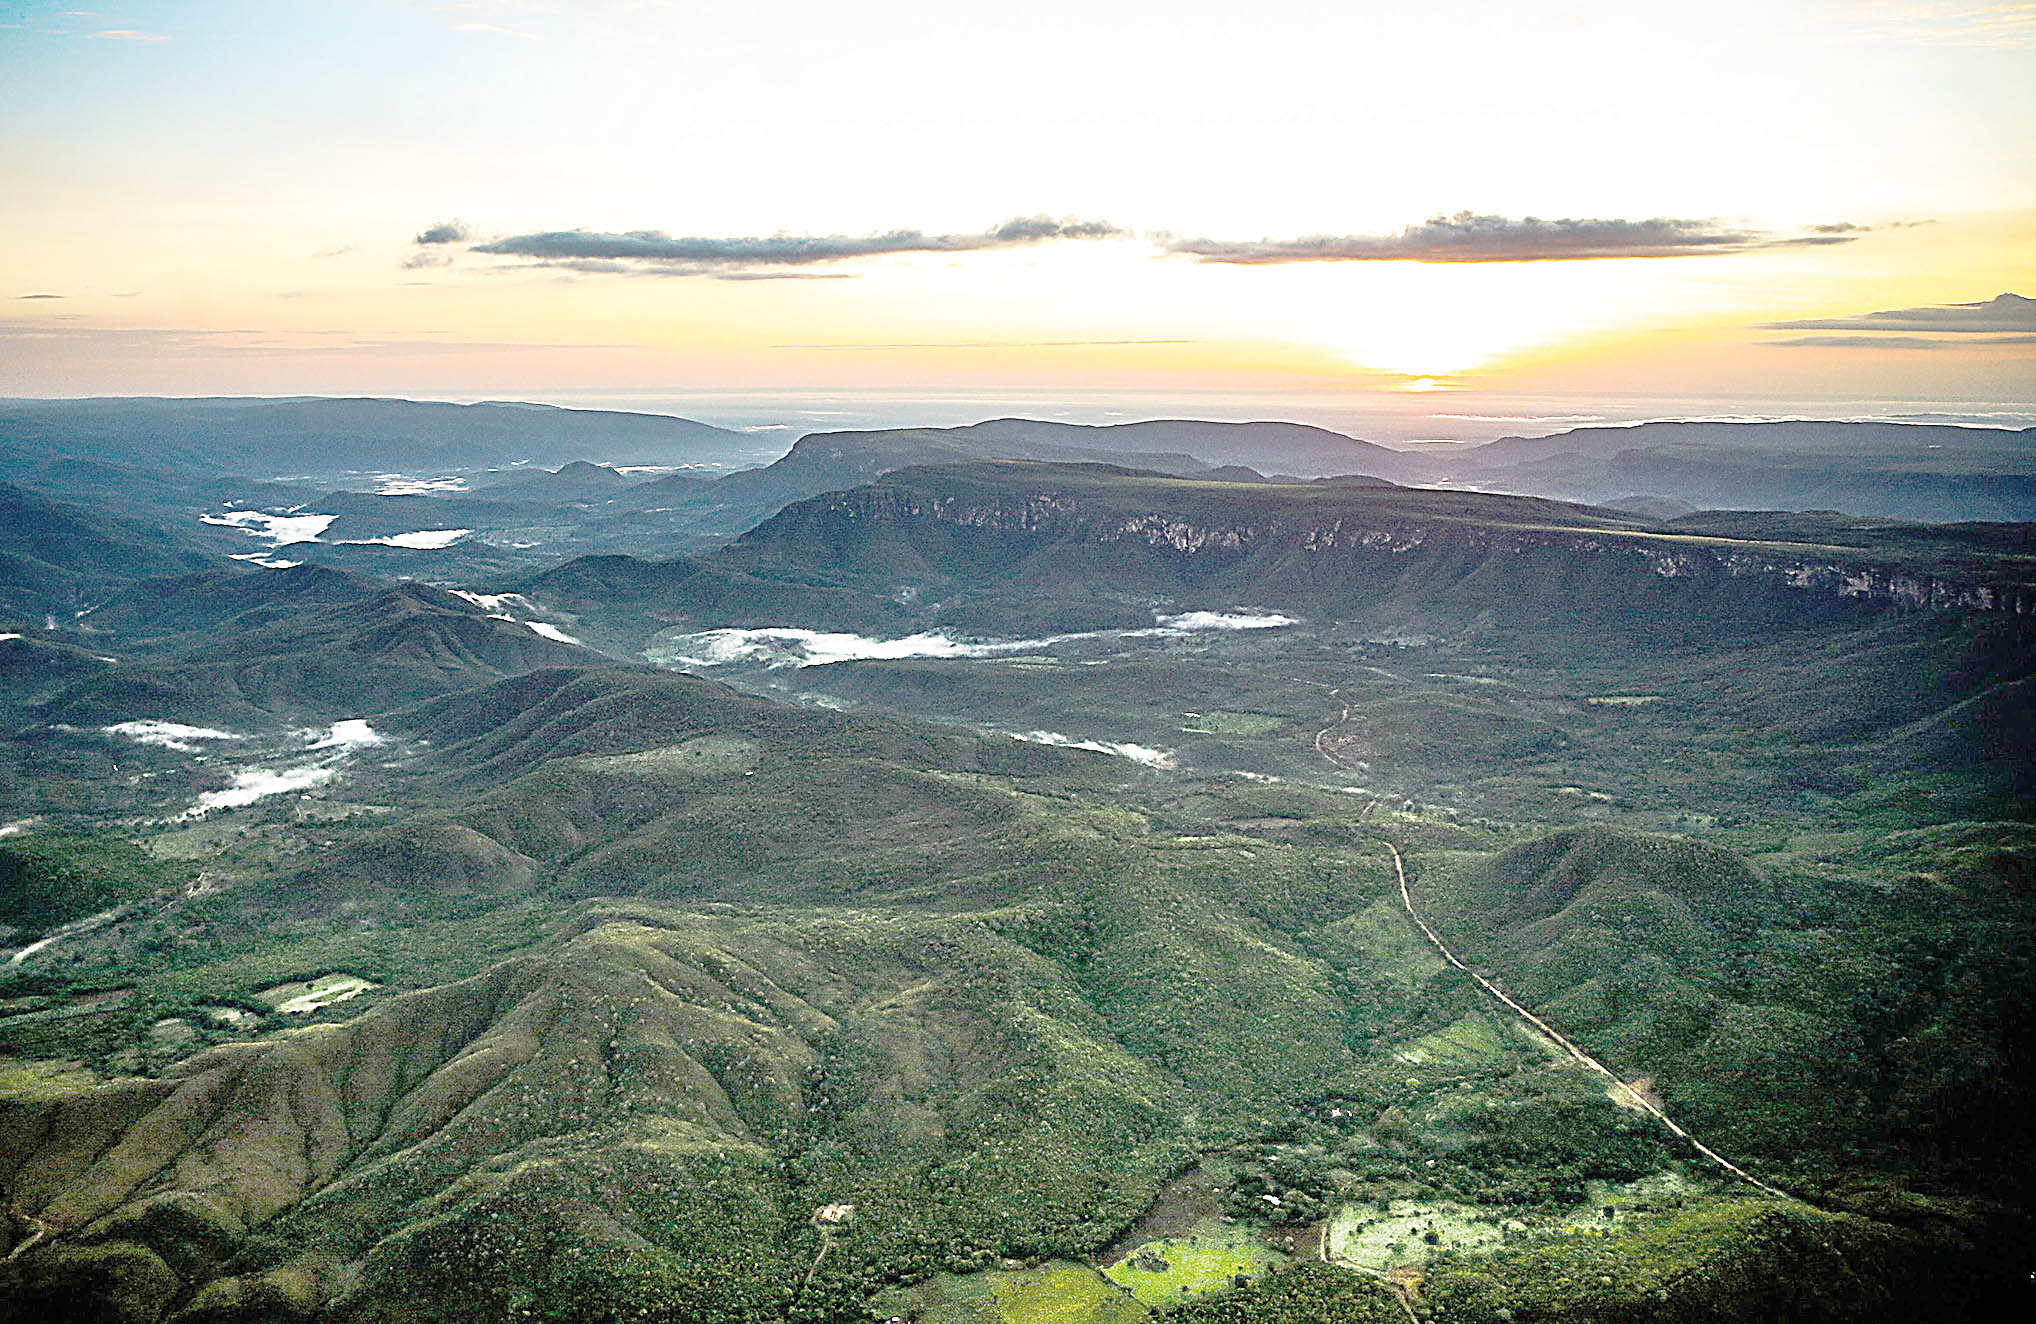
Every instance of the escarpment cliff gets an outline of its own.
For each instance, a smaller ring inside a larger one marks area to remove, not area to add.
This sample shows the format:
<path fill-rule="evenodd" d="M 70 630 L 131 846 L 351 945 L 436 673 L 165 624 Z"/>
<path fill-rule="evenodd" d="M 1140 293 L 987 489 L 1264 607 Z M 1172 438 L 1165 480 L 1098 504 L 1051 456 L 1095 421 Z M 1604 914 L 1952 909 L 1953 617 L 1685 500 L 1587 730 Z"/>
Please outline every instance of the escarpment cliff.
<path fill-rule="evenodd" d="M 1712 616 L 1880 608 L 1959 610 L 2025 617 L 2036 614 L 2036 559 L 2003 542 L 1997 526 L 1874 526 L 1855 543 L 1802 540 L 1799 520 L 1778 519 L 1774 536 L 1715 536 L 1608 510 L 1530 498 L 1410 489 L 1372 482 L 1219 486 L 1098 466 L 984 464 L 903 471 L 870 486 L 821 496 L 792 506 L 729 548 L 728 557 L 749 567 L 802 567 L 839 575 L 962 584 L 990 573 L 1001 585 L 1023 585 L 1053 559 L 1111 567 L 1121 588 L 1170 593 L 1189 587 L 1229 591 L 1265 602 L 1355 613 L 1388 598 L 1510 618 L 1564 608 L 1658 610 Z"/>

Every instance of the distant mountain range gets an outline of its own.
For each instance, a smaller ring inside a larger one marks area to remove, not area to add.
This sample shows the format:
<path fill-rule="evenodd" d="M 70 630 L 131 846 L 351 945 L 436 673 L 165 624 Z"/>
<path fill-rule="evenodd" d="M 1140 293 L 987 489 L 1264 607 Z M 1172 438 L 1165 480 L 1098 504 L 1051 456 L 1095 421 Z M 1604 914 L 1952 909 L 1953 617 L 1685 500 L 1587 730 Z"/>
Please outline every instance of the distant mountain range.
<path fill-rule="evenodd" d="M 1290 423 L 1163 420 L 1104 427 L 1005 418 L 962 428 L 815 433 L 774 464 L 704 483 L 682 476 L 642 488 L 695 514 L 702 531 L 725 535 L 751 526 L 791 501 L 859 485 L 907 466 L 981 459 L 1107 462 L 1176 476 L 1367 475 L 1406 485 L 1457 487 L 1665 511 L 1677 509 L 1825 510 L 1928 522 L 2036 520 L 2036 430 L 1811 421 L 1772 423 L 1669 422 L 1576 430 L 1540 437 L 1512 437 L 1448 452 L 1402 452 L 1328 430 Z"/>
<path fill-rule="evenodd" d="M 119 399 L 0 402 L 0 456 L 11 450 L 31 459 L 74 459 L 162 468 L 170 465 L 235 476 L 333 475 L 347 471 L 439 472 L 521 464 L 556 465 L 590 457 L 612 464 L 665 465 L 749 456 L 760 448 L 744 434 L 670 416 L 506 403 L 459 404 L 380 399 Z"/>
<path fill-rule="evenodd" d="M 1931 522 L 2036 520 L 2036 430 L 1803 420 L 1759 423 L 1685 421 L 1588 428 L 1451 449 L 1397 450 L 1319 427 L 1276 421 L 1231 423 L 1176 418 L 1097 426 L 1004 417 L 964 427 L 825 432 L 804 435 L 786 454 L 752 436 L 670 416 L 497 403 L 469 405 L 370 399 L 0 401 L 0 474 L 70 500 L 98 500 L 122 514 L 162 519 L 166 509 L 231 498 L 251 506 L 300 504 L 367 475 L 462 475 L 470 491 L 429 493 L 479 510 L 441 508 L 443 524 L 471 528 L 551 526 L 543 511 L 562 502 L 584 507 L 564 554 L 612 550 L 654 536 L 694 548 L 737 535 L 797 500 L 860 485 L 905 467 L 986 459 L 1098 462 L 1169 474 L 1239 479 L 1365 474 L 1404 485 L 1457 487 L 1611 505 L 1659 514 L 1699 509 L 1819 510 Z M 616 465 L 681 470 L 661 477 L 621 473 Z M 373 494 L 355 492 L 353 516 L 365 516 Z M 398 503 L 381 533 L 399 531 Z M 289 484 L 263 487 L 258 475 Z"/>
<path fill-rule="evenodd" d="M 2036 519 L 2036 430 L 1806 420 L 1768 423 L 1661 422 L 1622 427 L 1580 429 L 1543 437 L 1506 437 L 1448 458 L 1448 479 L 1459 484 L 1602 503 L 1635 497 L 1677 500 L 1695 508 L 1830 510 L 1931 522 Z"/>

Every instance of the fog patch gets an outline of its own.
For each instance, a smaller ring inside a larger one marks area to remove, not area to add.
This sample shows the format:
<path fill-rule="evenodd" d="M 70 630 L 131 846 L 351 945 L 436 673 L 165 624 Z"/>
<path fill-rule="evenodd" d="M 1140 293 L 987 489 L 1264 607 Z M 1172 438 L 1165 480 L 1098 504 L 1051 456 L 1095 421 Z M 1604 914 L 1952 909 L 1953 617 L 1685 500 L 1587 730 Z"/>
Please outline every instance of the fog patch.
<path fill-rule="evenodd" d="M 230 785 L 222 790 L 201 794 L 182 817 L 198 817 L 212 810 L 243 807 L 273 795 L 304 791 L 331 781 L 338 775 L 335 768 L 319 765 L 275 771 L 260 769 L 245 769 L 236 772 Z"/>
<path fill-rule="evenodd" d="M 357 749 L 377 746 L 386 743 L 385 737 L 375 731 L 364 719 L 347 719 L 336 722 L 322 734 L 315 730 L 305 733 L 311 738 L 310 749 L 317 750 L 335 749 L 350 752 Z"/>
<path fill-rule="evenodd" d="M 525 596 L 516 593 L 486 594 L 460 589 L 449 589 L 450 593 L 480 608 L 483 612 L 493 614 L 504 612 L 509 606 L 529 609 L 533 606 Z"/>
<path fill-rule="evenodd" d="M 1298 619 L 1280 613 L 1243 611 L 1233 612 L 1194 611 L 1176 615 L 1160 616 L 1158 629 L 1163 632 L 1190 633 L 1213 631 L 1246 631 L 1281 628 L 1298 624 Z"/>
<path fill-rule="evenodd" d="M 164 721 L 140 720 L 117 723 L 101 728 L 106 735 L 125 737 L 137 743 L 185 753 L 196 752 L 196 741 L 229 741 L 245 739 L 242 735 L 228 731 Z"/>
<path fill-rule="evenodd" d="M 1109 742 L 1075 738 L 1053 731 L 1037 730 L 1029 732 L 1009 732 L 1011 736 L 1025 742 L 1104 753 L 1128 759 L 1152 768 L 1168 770 L 1178 768 L 1177 758 L 1174 752 L 1127 742 Z"/>
<path fill-rule="evenodd" d="M 239 528 L 250 535 L 268 539 L 272 547 L 318 542 L 322 534 L 337 520 L 338 516 L 326 514 L 299 514 L 301 507 L 278 513 L 249 510 L 231 510 L 216 514 L 204 514 L 200 516 L 202 522 L 210 525 Z"/>
<path fill-rule="evenodd" d="M 427 495 L 468 491 L 468 484 L 463 477 L 452 475 L 433 477 L 421 477 L 397 473 L 384 473 L 375 475 L 378 495 Z"/>
<path fill-rule="evenodd" d="M 967 644 L 934 631 L 896 639 L 882 640 L 847 632 L 827 632 L 788 627 L 748 629 L 717 629 L 679 637 L 645 653 L 653 662 L 710 667 L 751 661 L 771 668 L 816 666 L 855 660 L 893 660 L 922 657 L 945 658 L 979 657 L 1034 645 L 1030 643 Z"/>
<path fill-rule="evenodd" d="M 201 817 L 214 810 L 239 808 L 276 795 L 300 793 L 331 782 L 339 776 L 341 767 L 359 751 L 385 744 L 387 739 L 361 719 L 344 719 L 327 728 L 299 731 L 307 752 L 319 755 L 313 762 L 285 768 L 248 768 L 235 771 L 227 787 L 202 794 L 178 817 L 185 819 Z"/>
<path fill-rule="evenodd" d="M 971 659 L 1039 651 L 1078 642 L 1182 637 L 1204 632 L 1237 632 L 1281 628 L 1299 623 L 1297 619 L 1276 613 L 1245 610 L 1234 612 L 1197 611 L 1170 615 L 1155 614 L 1155 626 L 1136 629 L 1074 632 L 1027 639 L 966 641 L 935 630 L 893 639 L 879 639 L 848 632 L 818 631 L 794 627 L 723 628 L 674 637 L 645 651 L 647 659 L 659 664 L 708 667 L 750 662 L 772 668 L 816 666 L 848 661 L 920 658 Z"/>
<path fill-rule="evenodd" d="M 373 545 L 418 550 L 439 550 L 450 546 L 471 534 L 474 530 L 466 528 L 424 530 L 360 539 L 341 539 L 339 545 Z"/>
<path fill-rule="evenodd" d="M 546 622 L 532 620 L 523 622 L 525 626 L 542 637 L 560 643 L 575 645 L 581 644 L 581 640 Z"/>

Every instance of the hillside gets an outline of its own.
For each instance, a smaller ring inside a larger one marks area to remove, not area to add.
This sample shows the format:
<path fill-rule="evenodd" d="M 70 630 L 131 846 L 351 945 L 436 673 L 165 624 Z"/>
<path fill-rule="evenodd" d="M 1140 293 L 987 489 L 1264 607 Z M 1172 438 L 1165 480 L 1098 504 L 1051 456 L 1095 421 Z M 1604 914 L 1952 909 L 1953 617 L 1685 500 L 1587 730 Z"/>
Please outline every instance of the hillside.
<path fill-rule="evenodd" d="M 966 437 L 984 439 L 1003 446 L 1055 444 L 1096 453 L 1135 456 L 1165 452 L 1185 453 L 1211 466 L 1236 465 L 1308 478 L 1342 474 L 1363 474 L 1402 483 L 1415 483 L 1436 476 L 1435 467 L 1424 457 L 1371 443 L 1319 427 L 1274 421 L 1236 423 L 1175 419 L 1104 425 L 1086 425 L 1008 418 L 987 421 L 953 431 Z M 1012 454 L 997 458 L 1078 458 L 1074 456 Z M 1168 466 L 1132 461 L 1139 467 L 1165 470 Z"/>
<path fill-rule="evenodd" d="M 1820 454 L 1838 463 L 1862 466 L 1914 465 L 1925 459 L 1944 470 L 1965 470 L 1982 461 L 2027 460 L 2036 446 L 2036 431 L 1920 424 L 1806 420 L 1760 422 L 1665 421 L 1619 426 L 1579 428 L 1538 437 L 1505 437 L 1468 450 L 1467 457 L 1481 467 L 1523 464 L 1567 454 L 1605 459 L 1622 452 L 1655 450 L 1666 446 L 1706 446 L 1757 451 L 1775 455 Z"/>
<path fill-rule="evenodd" d="M 767 466 L 733 473 L 705 485 L 688 475 L 676 475 L 646 484 L 631 496 L 636 504 L 670 504 L 688 513 L 699 531 L 729 536 L 743 532 L 796 501 L 824 493 L 861 486 L 897 469 L 918 465 L 1000 458 L 1075 460 L 1114 460 L 1127 458 L 1116 453 L 1057 443 L 979 435 L 968 429 L 917 428 L 879 431 L 814 433 L 801 437 L 790 452 Z M 1193 456 L 1177 453 L 1139 454 L 1141 466 L 1170 473 L 1194 473 L 1210 467 Z"/>
<path fill-rule="evenodd" d="M 0 616 L 34 623 L 48 612 L 68 616 L 87 608 L 119 586 L 134 579 L 182 573 L 216 566 L 219 561 L 190 545 L 186 539 L 154 525 L 112 517 L 69 503 L 53 501 L 0 481 Z"/>
<path fill-rule="evenodd" d="M 1995 1040 L 1969 1017 L 1994 1015 L 1957 996 L 1940 1001 L 1924 991 L 1944 980 L 2020 1001 L 2007 983 L 2023 958 L 2002 937 L 2030 919 L 2031 896 L 2012 881 L 2020 866 L 1954 851 L 1951 877 L 1935 889 L 1912 877 L 1880 897 L 1812 900 L 1791 941 L 1779 945 L 1768 933 L 1789 892 L 1727 852 L 1593 828 L 1565 832 L 1421 879 L 1421 903 L 1443 916 L 1448 937 L 1489 964 L 1510 990 L 1556 1019 L 1630 1077 L 1642 1074 L 1670 1105 L 1748 1153 L 1844 1132 L 1887 1150 L 1947 1154 L 1982 1134 L 2019 1147 L 2036 1134 L 2020 1122 L 2001 1125 L 2027 1108 L 2016 1043 Z M 1872 960 L 1895 932 L 1928 957 L 1920 968 L 1882 970 L 1882 986 L 1832 998 L 1832 971 Z M 1828 1085 L 1814 1096 L 1777 1090 L 1772 1082 L 1790 1072 L 1824 1077 Z M 1866 1039 L 1859 1038 L 1861 996 L 1881 1005 Z M 1778 975 L 1776 960 L 1815 975 L 1799 984 Z M 1758 1125 L 1747 1110 L 1755 1097 L 1768 1112 Z M 1967 1053 L 1941 1052 L 1945 1040 L 1967 1043 Z"/>
<path fill-rule="evenodd" d="M 1768 423 L 1659 422 L 1623 427 L 1582 429 L 1538 438 L 1508 437 L 1449 456 L 1449 475 L 1456 484 L 1590 501 L 1635 497 L 1679 502 L 1703 509 L 1822 510 L 1932 522 L 2036 519 L 2036 433 L 1985 428 L 1873 423 L 1792 421 Z"/>
<path fill-rule="evenodd" d="M 945 602 L 958 625 L 1030 600 L 1047 621 L 1122 623 L 1137 615 L 1124 591 L 1144 589 L 1201 605 L 1297 606 L 1347 617 L 1473 620 L 1486 613 L 1514 624 L 1594 621 L 1610 613 L 1657 630 L 1738 627 L 1829 611 L 1845 603 L 1960 605 L 2026 615 L 2036 579 L 2027 555 L 1990 548 L 1988 534 L 1874 528 L 1871 538 L 1812 543 L 1777 537 L 1690 535 L 1634 515 L 1536 499 L 1390 488 L 1355 482 L 1263 486 L 1168 479 L 1109 467 L 1004 464 L 929 467 L 893 474 L 868 487 L 797 504 L 732 544 L 720 559 L 753 574 L 797 565 L 876 592 L 913 584 L 920 599 Z M 1949 564 L 1933 552 L 1949 537 L 1970 553 Z"/>
<path fill-rule="evenodd" d="M 839 1324 L 1130 1324 L 1432 1319 L 1956 1318 L 2021 1287 L 2030 1229 L 2031 764 L 2023 731 L 2036 669 L 2026 528 L 1710 511 L 1668 520 L 1539 498 L 1087 463 L 971 460 L 909 467 L 795 502 L 727 546 L 677 557 L 663 536 L 616 536 L 631 551 L 492 569 L 396 546 L 385 569 L 436 565 L 444 587 L 355 568 L 210 563 L 151 578 L 145 531 L 107 527 L 108 592 L 96 609 L 0 646 L 0 1306 L 29 1318 L 139 1324 L 471 1324 L 505 1318 Z M 1389 844 L 1447 942 L 1764 1181 L 1804 1198 L 1779 1201 L 1728 1176 L 1494 1008 L 1404 914 Z M 333 518 L 418 526 L 440 496 L 335 493 Z M 598 492 L 642 488 L 571 468 L 515 482 Z"/>
<path fill-rule="evenodd" d="M 6 1195 L 59 1240 L 4 1269 L 14 1300 L 46 1304 L 83 1291 L 111 1318 L 252 1319 L 281 1307 L 364 1320 L 437 1319 L 644 1302 L 674 1317 L 775 1320 L 819 1248 L 812 1209 L 853 1202 L 856 1228 L 797 1301 L 796 1319 L 851 1318 L 882 1284 L 993 1259 L 1084 1256 L 1127 1227 L 1189 1154 L 1310 1118 L 1311 1148 L 1246 1144 L 1222 1166 L 1232 1201 L 1252 1200 L 1268 1152 L 1296 1166 L 1271 1187 L 1303 1202 L 1332 1162 L 1393 1182 L 1411 1174 L 1527 1219 L 1573 1175 L 1621 1180 L 1678 1169 L 1673 1152 L 1645 1130 L 1599 1122 L 1564 1070 L 1488 1038 L 1437 964 L 1375 918 L 1391 887 L 1379 852 L 1283 842 L 1262 830 L 1154 836 L 1094 798 L 1117 779 L 1103 757 L 772 704 L 689 678 L 610 669 L 545 671 L 434 701 L 388 719 L 422 754 L 383 791 L 434 808 L 404 820 L 322 828 L 339 839 L 271 881 L 158 912 L 156 968 L 136 971 L 130 1024 L 199 1023 L 206 1007 L 251 1005 L 274 982 L 344 970 L 373 987 L 303 1029 L 255 1035 L 222 1025 L 153 1055 L 148 1076 L 14 1094 L 0 1104 Z M 1545 945 L 1552 919 L 1667 899 L 1770 945 L 1795 925 L 1730 854 L 1604 833 L 1550 839 L 1495 858 L 1484 875 L 1545 890 L 1500 893 L 1495 922 Z M 1706 1204 L 1717 1231 L 1707 1255 L 1782 1271 L 1804 1252 L 1762 1241 L 1764 1207 Z M 1805 1210 L 1823 1242 L 1881 1238 L 1894 1258 L 1973 1254 L 1953 1237 Z M 1814 1055 L 1748 1063 L 1759 1088 L 1799 1105 L 1831 1082 Z M 1707 1289 L 1672 1260 L 1627 1289 L 1697 1304 Z M 1490 1292 L 1488 1270 L 1430 1269 L 1435 1292 Z M 80 987 L 121 956 L 119 925 L 70 977 Z M 1449 1111 L 1464 1091 L 1499 1088 L 1505 1113 Z M 1306 799 L 1319 823 L 1357 817 L 1346 797 Z M 49 1028 L 0 1019 L 17 1046 Z M 1746 1135 L 1765 1161 L 1815 1169 Z M 288 914 L 287 943 L 254 937 Z M 1682 941 L 1672 928 L 1642 930 L 1647 945 Z"/>
<path fill-rule="evenodd" d="M 559 465 L 582 459 L 611 464 L 666 464 L 705 459 L 728 461 L 755 449 L 743 435 L 675 417 L 504 403 L 458 404 L 381 399 L 134 399 L 0 402 L 0 445 L 32 458 L 58 456 L 160 468 L 175 465 L 213 474 L 267 476 L 348 471 L 440 472 L 524 463 Z"/>
<path fill-rule="evenodd" d="M 360 592 L 358 583 L 324 572 L 295 581 L 311 592 L 275 595 L 233 617 L 207 622 L 204 615 L 240 606 L 242 594 L 219 594 L 219 584 L 174 582 L 164 612 L 151 618 L 122 612 L 142 639 L 155 630 L 172 629 L 176 636 L 41 701 L 35 712 L 40 721 L 62 723 L 167 720 L 198 722 L 249 720 L 255 713 L 278 715 L 332 711 L 379 712 L 454 687 L 592 657 L 584 648 L 538 634 L 524 621 L 489 613 L 468 600 L 418 584 Z M 338 591 L 322 591 L 330 578 Z"/>

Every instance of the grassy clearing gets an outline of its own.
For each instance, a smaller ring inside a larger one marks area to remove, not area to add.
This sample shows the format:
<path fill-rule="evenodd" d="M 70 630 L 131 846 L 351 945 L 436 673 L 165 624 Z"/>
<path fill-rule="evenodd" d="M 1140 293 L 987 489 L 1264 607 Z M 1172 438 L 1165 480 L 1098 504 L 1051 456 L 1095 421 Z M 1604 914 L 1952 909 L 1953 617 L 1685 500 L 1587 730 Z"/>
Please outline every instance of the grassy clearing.
<path fill-rule="evenodd" d="M 1338 965 L 1360 970 L 1370 979 L 1404 994 L 1418 988 L 1447 965 L 1406 919 L 1396 898 L 1381 898 L 1355 914 L 1326 926 L 1314 936 L 1319 951 Z"/>
<path fill-rule="evenodd" d="M 0 1058 L 0 1098 L 35 1100 L 59 1098 L 99 1084 L 101 1077 L 82 1062 L 68 1059 L 26 1059 Z"/>
<path fill-rule="evenodd" d="M 940 1274 L 908 1287 L 881 1294 L 872 1307 L 880 1317 L 900 1316 L 920 1324 L 1140 1324 L 1151 1317 L 1147 1309 L 1091 1268 L 1060 1261 L 1034 1267 L 966 1275 Z"/>
<path fill-rule="evenodd" d="M 1488 1250 L 1505 1240 L 1500 1211 L 1450 1202 L 1394 1199 L 1383 1211 L 1374 1203 L 1347 1205 L 1332 1218 L 1329 1235 L 1330 1260 L 1381 1273 L 1399 1265 L 1425 1263 L 1443 1253 L 1472 1254 Z"/>
<path fill-rule="evenodd" d="M 1038 1269 L 998 1275 L 992 1284 L 997 1304 L 1007 1324 L 1129 1324 L 1149 1318 L 1149 1313 L 1086 1266 L 1049 1266 Z"/>
<path fill-rule="evenodd" d="M 1252 712 L 1212 711 L 1200 713 L 1186 720 L 1194 726 L 1215 734 L 1250 736 L 1268 735 L 1288 725 L 1289 719 Z"/>
<path fill-rule="evenodd" d="M 1510 1047 L 1486 1015 L 1474 1014 L 1459 1019 L 1443 1029 L 1423 1036 L 1394 1050 L 1395 1057 L 1404 1062 L 1469 1068 L 1487 1065 L 1510 1057 Z"/>
<path fill-rule="evenodd" d="M 1681 1172 L 1665 1171 L 1632 1181 L 1618 1183 L 1596 1180 L 1585 1183 L 1587 1204 L 1573 1212 L 1566 1221 L 1571 1226 L 1597 1226 L 1651 1210 L 1660 1203 L 1674 1202 L 1696 1194 L 1705 1188 Z"/>
<path fill-rule="evenodd" d="M 1206 1219 L 1187 1235 L 1146 1242 L 1102 1272 L 1145 1305 L 1161 1307 L 1231 1289 L 1238 1278 L 1255 1279 L 1289 1259 L 1266 1245 L 1251 1227 Z"/>
<path fill-rule="evenodd" d="M 378 986 L 372 982 L 351 974 L 335 972 L 308 981 L 288 983 L 260 991 L 255 997 L 275 1010 L 287 1014 L 306 1014 L 340 1002 L 348 1001 Z"/>
<path fill-rule="evenodd" d="M 761 748 L 756 740 L 741 734 L 717 734 L 698 737 L 673 745 L 632 753 L 601 756 L 585 756 L 571 761 L 571 765 L 587 772 L 601 772 L 620 776 L 687 777 L 729 776 L 755 769 Z"/>

